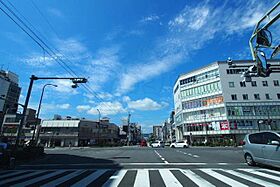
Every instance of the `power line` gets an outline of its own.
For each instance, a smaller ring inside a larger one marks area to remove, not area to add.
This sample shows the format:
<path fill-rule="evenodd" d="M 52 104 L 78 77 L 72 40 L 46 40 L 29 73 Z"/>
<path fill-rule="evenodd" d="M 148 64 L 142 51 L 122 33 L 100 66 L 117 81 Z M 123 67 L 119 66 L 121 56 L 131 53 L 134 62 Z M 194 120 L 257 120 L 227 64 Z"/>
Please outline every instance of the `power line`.
<path fill-rule="evenodd" d="M 14 23 L 18 26 L 38 45 L 46 52 L 57 62 L 58 62 L 61 67 L 71 75 L 79 76 L 58 56 L 57 56 L 55 52 L 38 36 L 22 19 L 17 16 L 15 12 L 8 7 L 2 0 L 0 0 L 1 3 L 5 6 L 8 11 L 12 13 L 14 17 L 20 21 L 23 26 L 24 26 L 36 37 L 34 37 L 25 29 L 13 18 L 2 8 L 0 6 L 1 11 L 5 13 Z M 108 106 L 104 100 L 99 97 L 97 93 L 95 93 L 89 85 L 85 86 L 86 85 L 82 85 L 84 88 L 105 105 L 108 109 L 112 108 Z M 35 31 L 36 29 L 38 33 L 39 32 L 20 12 L 8 1 L 11 6 L 14 7 L 19 14 L 32 26 Z M 61 54 L 70 62 L 72 63 L 63 53 L 59 53 Z M 55 49 L 56 48 L 53 48 L 57 51 L 59 51 Z"/>

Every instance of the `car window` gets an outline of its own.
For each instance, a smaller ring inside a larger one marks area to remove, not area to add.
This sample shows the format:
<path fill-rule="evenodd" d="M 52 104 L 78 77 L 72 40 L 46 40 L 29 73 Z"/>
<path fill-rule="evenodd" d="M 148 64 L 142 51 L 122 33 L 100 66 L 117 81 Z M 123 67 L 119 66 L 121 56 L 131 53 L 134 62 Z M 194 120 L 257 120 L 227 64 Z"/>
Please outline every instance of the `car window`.
<path fill-rule="evenodd" d="M 263 139 L 264 133 L 255 133 L 257 134 L 253 134 L 249 135 L 249 139 L 250 143 L 255 144 L 265 144 L 264 137 Z"/>
<path fill-rule="evenodd" d="M 267 132 L 267 133 L 264 134 L 264 140 L 265 144 L 271 144 L 272 141 L 279 141 L 280 143 L 280 139 L 276 134 Z"/>
<path fill-rule="evenodd" d="M 176 143 L 184 143 L 184 141 L 179 141 Z"/>

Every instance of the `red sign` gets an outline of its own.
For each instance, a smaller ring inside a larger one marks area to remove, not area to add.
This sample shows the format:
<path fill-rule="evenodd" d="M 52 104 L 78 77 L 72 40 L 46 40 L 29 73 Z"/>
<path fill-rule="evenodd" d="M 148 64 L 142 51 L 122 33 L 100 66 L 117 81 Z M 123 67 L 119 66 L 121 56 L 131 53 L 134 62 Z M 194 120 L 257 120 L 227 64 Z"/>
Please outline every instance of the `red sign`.
<path fill-rule="evenodd" d="M 220 129 L 223 130 L 229 130 L 230 129 L 229 125 L 227 121 L 223 121 L 225 122 L 220 122 Z"/>

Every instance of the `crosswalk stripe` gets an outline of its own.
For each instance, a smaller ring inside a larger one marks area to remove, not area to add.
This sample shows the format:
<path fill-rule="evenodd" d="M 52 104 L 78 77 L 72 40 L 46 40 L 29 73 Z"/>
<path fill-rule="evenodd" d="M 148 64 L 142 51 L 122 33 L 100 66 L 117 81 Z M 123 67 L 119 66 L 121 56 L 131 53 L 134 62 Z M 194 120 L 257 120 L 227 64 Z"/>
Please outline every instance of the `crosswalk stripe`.
<path fill-rule="evenodd" d="M 169 171 L 171 170 L 165 169 L 161 169 L 163 170 L 159 170 L 159 171 L 166 186 L 182 187 L 182 186 L 175 176 Z"/>
<path fill-rule="evenodd" d="M 254 182 L 265 186 L 276 187 L 278 186 L 279 187 L 279 185 L 274 184 L 260 179 L 253 177 L 249 175 L 246 175 L 242 173 L 231 170 L 222 170 L 224 171 L 235 176 L 251 181 L 253 181 Z"/>
<path fill-rule="evenodd" d="M 252 169 L 240 169 L 240 170 L 255 174 L 263 177 L 272 179 L 278 181 L 280 181 L 280 177 L 275 176 L 260 172 L 261 171 L 256 171 Z"/>
<path fill-rule="evenodd" d="M 72 178 L 73 177 L 77 176 L 83 172 L 85 171 L 83 170 L 79 170 L 75 171 L 69 174 L 57 179 L 46 184 L 41 187 L 50 187 L 58 185 Z"/>
<path fill-rule="evenodd" d="M 146 186 L 144 187 L 149 187 L 150 185 L 149 173 L 147 169 L 142 169 L 144 170 L 138 170 L 137 173 L 134 185 L 134 187 L 141 187 Z"/>
<path fill-rule="evenodd" d="M 66 171 L 67 170 L 60 170 L 56 171 L 52 173 L 46 175 L 40 176 L 30 180 L 20 183 L 16 184 L 17 185 L 13 185 L 13 187 L 20 187 L 30 185 L 32 184 L 48 178 L 58 175 Z"/>
<path fill-rule="evenodd" d="M 275 174 L 280 175 L 280 172 L 278 171 L 265 169 L 257 169 L 260 171 L 265 171 L 270 173 L 274 173 Z"/>
<path fill-rule="evenodd" d="M 128 170 L 120 170 L 115 173 L 117 174 L 115 174 L 109 178 L 109 180 L 102 186 L 105 187 L 117 187 L 125 175 L 127 171 Z"/>
<path fill-rule="evenodd" d="M 72 185 L 72 187 L 86 186 L 91 183 L 91 182 L 95 180 L 106 172 L 108 170 L 98 170 L 96 171 L 83 179 Z"/>
<path fill-rule="evenodd" d="M 214 185 L 213 185 L 204 179 L 192 172 L 193 171 L 187 170 L 182 170 L 180 171 L 195 183 L 199 186 L 204 187 L 214 187 Z"/>
<path fill-rule="evenodd" d="M 200 170 L 209 175 L 223 182 L 231 185 L 232 186 L 246 187 L 248 186 L 241 183 L 230 178 L 220 174 L 221 173 L 218 173 L 210 169 L 200 169 Z"/>
<path fill-rule="evenodd" d="M 20 174 L 27 172 L 23 170 L 24 171 L 16 171 L 11 173 L 5 174 L 0 176 L 0 180 L 4 178 L 9 177 L 15 175 L 22 175 Z"/>
<path fill-rule="evenodd" d="M 46 172 L 46 170 L 44 171 L 40 170 L 40 171 L 33 172 L 26 174 L 21 175 L 16 177 L 13 177 L 9 179 L 4 180 L 0 182 L 0 185 L 2 185 L 6 183 L 8 183 L 22 179 L 32 176 Z"/>

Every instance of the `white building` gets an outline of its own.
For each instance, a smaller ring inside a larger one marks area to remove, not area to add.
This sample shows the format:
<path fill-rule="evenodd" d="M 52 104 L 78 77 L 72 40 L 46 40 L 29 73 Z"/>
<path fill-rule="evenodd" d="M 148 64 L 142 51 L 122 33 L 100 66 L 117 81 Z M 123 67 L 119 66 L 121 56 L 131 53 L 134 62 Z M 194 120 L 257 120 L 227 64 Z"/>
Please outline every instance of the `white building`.
<path fill-rule="evenodd" d="M 177 140 L 187 139 L 198 142 L 217 142 L 227 140 L 233 141 L 237 143 L 248 133 L 267 129 L 276 130 L 280 130 L 280 87 L 279 83 L 280 73 L 273 73 L 267 78 L 254 77 L 251 82 L 243 82 L 241 75 L 247 68 L 230 68 L 226 62 L 215 62 L 205 67 L 179 76 L 176 82 L 173 90 L 174 96 L 175 113 L 176 135 Z M 232 61 L 237 65 L 245 65 L 252 64 L 252 61 Z M 280 62 L 272 61 L 272 65 Z"/>

